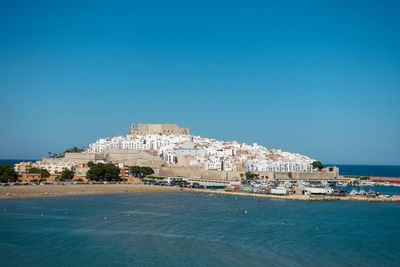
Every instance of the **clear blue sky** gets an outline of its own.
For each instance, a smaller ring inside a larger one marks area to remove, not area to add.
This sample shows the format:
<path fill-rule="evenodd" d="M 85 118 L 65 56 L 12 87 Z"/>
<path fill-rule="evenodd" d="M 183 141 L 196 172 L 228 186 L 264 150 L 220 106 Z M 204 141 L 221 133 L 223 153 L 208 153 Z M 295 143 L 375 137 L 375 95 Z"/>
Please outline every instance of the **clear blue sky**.
<path fill-rule="evenodd" d="M 61 152 L 74 145 L 84 146 L 102 137 L 126 134 L 131 123 L 174 123 L 191 128 L 193 134 L 226 140 L 261 144 L 268 147 L 304 154 L 327 163 L 400 164 L 400 6 L 399 1 L 229 1 L 2 1 L 0 5 L 0 123 L 0 158 L 38 158 L 50 152 Z"/>

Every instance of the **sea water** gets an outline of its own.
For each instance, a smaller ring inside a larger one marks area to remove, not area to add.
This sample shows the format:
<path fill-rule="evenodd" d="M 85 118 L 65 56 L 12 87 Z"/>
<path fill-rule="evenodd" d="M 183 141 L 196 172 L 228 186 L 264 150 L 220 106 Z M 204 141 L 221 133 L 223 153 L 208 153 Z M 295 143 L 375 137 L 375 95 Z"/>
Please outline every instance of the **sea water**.
<path fill-rule="evenodd" d="M 38 160 L 28 159 L 0 159 L 0 165 L 3 164 L 8 164 L 12 166 L 13 168 L 15 164 L 22 162 L 34 162 Z"/>
<path fill-rule="evenodd" d="M 364 176 L 387 177 L 400 177 L 400 166 L 398 165 L 361 165 L 341 164 L 327 164 L 327 166 L 338 166 L 340 175 L 349 175 Z"/>
<path fill-rule="evenodd" d="M 6 200 L 0 200 L 0 261 L 2 266 L 196 266 L 341 266 L 394 266 L 400 264 L 400 203 L 377 203 L 342 201 L 310 202 L 263 199 L 194 193 L 166 193 L 162 194 L 90 195 L 85 196 Z"/>

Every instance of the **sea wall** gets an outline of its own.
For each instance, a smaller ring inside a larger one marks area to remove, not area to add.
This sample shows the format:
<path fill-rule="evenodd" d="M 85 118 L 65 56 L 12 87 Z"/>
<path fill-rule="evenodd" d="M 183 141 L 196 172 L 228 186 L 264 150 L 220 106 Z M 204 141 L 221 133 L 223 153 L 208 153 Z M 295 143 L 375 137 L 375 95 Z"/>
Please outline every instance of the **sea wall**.
<path fill-rule="evenodd" d="M 68 161 L 81 162 L 83 163 L 96 160 L 96 154 L 90 153 L 65 153 L 64 158 L 61 159 L 64 161 Z"/>
<path fill-rule="evenodd" d="M 159 175 L 164 176 L 169 176 L 173 177 L 180 176 L 188 178 L 198 178 L 215 180 L 228 181 L 237 181 L 241 180 L 240 173 L 244 172 L 235 172 L 237 171 L 229 172 L 213 170 L 208 170 L 200 168 L 184 167 L 168 167 L 164 166 L 159 168 Z"/>
<path fill-rule="evenodd" d="M 164 162 L 161 157 L 157 155 L 156 151 L 138 150 L 108 150 L 104 152 L 105 158 L 106 156 L 106 161 L 110 161 L 114 163 L 122 163 L 129 166 L 147 166 L 151 167 L 155 170 L 155 174 L 158 175 L 158 169 Z"/>
<path fill-rule="evenodd" d="M 159 175 L 164 176 L 182 176 L 188 178 L 199 178 L 217 180 L 234 181 L 238 181 L 242 179 L 241 174 L 245 179 L 245 172 L 234 171 L 226 172 L 227 171 L 208 170 L 200 168 L 188 167 L 174 167 L 164 166 L 159 168 Z M 334 172 L 313 172 L 309 173 L 301 172 L 288 173 L 266 172 L 252 172 L 258 174 L 259 179 L 266 179 L 289 180 L 335 180 L 341 178 Z"/>
<path fill-rule="evenodd" d="M 107 150 L 100 153 L 65 153 L 64 158 L 57 159 L 55 160 L 62 161 L 75 162 L 82 163 L 86 163 L 90 161 L 102 160 L 106 162 L 121 163 L 131 166 L 137 165 L 138 166 L 149 166 L 155 169 L 157 169 L 164 163 L 162 159 L 157 155 L 155 151 L 133 150 Z"/>

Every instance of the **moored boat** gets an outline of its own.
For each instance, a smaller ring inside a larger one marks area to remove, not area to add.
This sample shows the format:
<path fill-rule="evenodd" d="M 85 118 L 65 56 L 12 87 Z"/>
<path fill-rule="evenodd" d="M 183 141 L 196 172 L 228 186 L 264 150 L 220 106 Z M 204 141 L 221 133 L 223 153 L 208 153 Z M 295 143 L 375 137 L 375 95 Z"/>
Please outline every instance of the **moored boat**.
<path fill-rule="evenodd" d="M 289 190 L 287 188 L 283 187 L 278 187 L 276 188 L 271 188 L 270 193 L 274 195 L 287 195 L 289 194 Z"/>
<path fill-rule="evenodd" d="M 308 193 L 314 195 L 323 195 L 330 194 L 332 193 L 332 189 L 329 187 L 306 187 L 305 190 Z"/>

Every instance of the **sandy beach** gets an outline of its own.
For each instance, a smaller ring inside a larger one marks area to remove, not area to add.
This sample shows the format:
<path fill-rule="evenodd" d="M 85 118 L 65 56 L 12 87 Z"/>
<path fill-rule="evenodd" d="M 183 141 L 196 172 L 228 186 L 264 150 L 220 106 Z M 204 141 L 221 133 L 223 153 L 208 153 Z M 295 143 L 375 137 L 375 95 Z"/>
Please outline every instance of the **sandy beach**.
<path fill-rule="evenodd" d="M 66 196 L 86 195 L 101 194 L 121 194 L 144 193 L 157 193 L 178 192 L 182 190 L 180 188 L 172 187 L 151 186 L 128 184 L 110 184 L 104 185 L 100 184 L 90 185 L 85 184 L 81 185 L 35 185 L 0 187 L 0 199 L 19 198 L 53 197 Z"/>
<path fill-rule="evenodd" d="M 308 201 L 354 201 L 377 202 L 400 202 L 400 197 L 386 198 L 370 198 L 358 196 L 348 196 L 344 197 L 332 196 L 318 196 L 296 195 L 285 195 L 287 196 L 248 193 L 244 192 L 233 192 L 222 190 L 191 189 L 174 187 L 152 186 L 132 184 L 113 184 L 101 185 L 103 184 L 90 185 L 84 184 L 86 185 L 37 185 L 0 187 L 0 199 L 30 198 L 45 197 L 74 196 L 83 195 L 106 194 L 122 194 L 145 193 L 161 193 L 184 192 L 192 192 L 212 194 L 220 194 L 247 197 L 263 198 L 289 200 Z"/>

